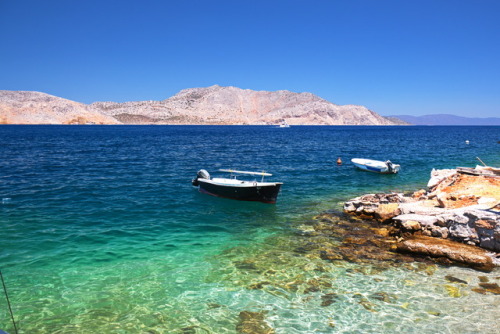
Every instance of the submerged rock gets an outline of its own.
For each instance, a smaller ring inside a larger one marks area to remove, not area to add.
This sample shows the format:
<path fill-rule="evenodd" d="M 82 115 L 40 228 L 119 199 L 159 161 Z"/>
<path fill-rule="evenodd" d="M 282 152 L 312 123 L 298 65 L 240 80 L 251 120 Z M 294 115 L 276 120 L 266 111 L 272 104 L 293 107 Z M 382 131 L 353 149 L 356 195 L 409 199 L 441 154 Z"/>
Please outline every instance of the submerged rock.
<path fill-rule="evenodd" d="M 242 311 L 239 315 L 239 321 L 236 327 L 237 332 L 243 334 L 274 334 L 275 330 L 269 326 L 269 325 L 265 320 L 265 313 L 261 312 Z"/>
<path fill-rule="evenodd" d="M 470 289 L 473 291 L 477 293 L 484 294 L 492 293 L 496 295 L 500 295 L 500 286 L 496 283 L 485 283 L 483 282 L 478 285 L 481 287 Z"/>
<path fill-rule="evenodd" d="M 445 278 L 448 281 L 452 283 L 458 283 L 467 285 L 468 284 L 467 281 L 465 281 L 461 279 L 454 277 L 450 275 L 446 275 Z"/>
<path fill-rule="evenodd" d="M 332 304 L 338 301 L 339 297 L 337 293 L 329 293 L 322 296 L 321 297 L 321 306 L 324 307 L 330 306 Z"/>
<path fill-rule="evenodd" d="M 500 286 L 496 283 L 480 283 L 479 286 L 485 290 L 494 294 L 499 295 L 500 295 Z"/>
<path fill-rule="evenodd" d="M 394 294 L 390 294 L 386 292 L 378 292 L 373 294 L 369 297 L 388 303 L 395 303 L 397 299 L 397 296 Z"/>

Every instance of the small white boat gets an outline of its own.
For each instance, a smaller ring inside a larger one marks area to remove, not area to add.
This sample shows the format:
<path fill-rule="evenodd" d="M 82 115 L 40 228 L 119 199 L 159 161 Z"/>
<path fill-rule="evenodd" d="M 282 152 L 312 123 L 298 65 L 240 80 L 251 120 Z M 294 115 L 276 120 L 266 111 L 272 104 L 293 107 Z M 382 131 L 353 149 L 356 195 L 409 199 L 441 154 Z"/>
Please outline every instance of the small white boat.
<path fill-rule="evenodd" d="M 285 119 L 279 126 L 281 128 L 289 128 L 290 126 L 286 121 Z"/>
<path fill-rule="evenodd" d="M 388 160 L 386 161 L 381 161 L 366 159 L 355 158 L 350 160 L 356 167 L 362 170 L 378 173 L 385 174 L 393 174 L 398 173 L 400 169 L 400 165 L 395 164 Z"/>
<path fill-rule="evenodd" d="M 221 169 L 218 171 L 231 173 L 229 178 L 212 178 L 208 172 L 202 169 L 197 174 L 196 178 L 192 180 L 193 186 L 199 187 L 199 191 L 214 196 L 246 201 L 255 201 L 275 204 L 281 187 L 283 183 L 279 182 L 264 182 L 264 176 L 272 176 L 272 174 L 261 172 L 251 172 L 228 169 Z M 241 174 L 255 176 L 262 176 L 261 180 L 241 180 L 236 177 L 236 174 Z"/>

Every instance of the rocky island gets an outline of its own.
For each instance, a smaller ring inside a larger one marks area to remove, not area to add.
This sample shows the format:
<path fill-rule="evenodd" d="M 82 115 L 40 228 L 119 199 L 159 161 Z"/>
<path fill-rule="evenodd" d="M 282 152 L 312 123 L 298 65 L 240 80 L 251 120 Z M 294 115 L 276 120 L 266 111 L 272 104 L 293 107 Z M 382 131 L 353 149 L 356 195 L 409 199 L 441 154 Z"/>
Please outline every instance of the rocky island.
<path fill-rule="evenodd" d="M 88 105 L 38 92 L 16 91 L 0 91 L 0 124 L 174 124 L 183 125 L 187 124 L 214 125 L 274 125 L 286 121 L 291 125 L 395 125 L 406 124 L 400 120 L 386 118 L 362 106 L 356 105 L 337 105 L 310 93 L 296 93 L 284 90 L 276 91 L 259 91 L 214 85 L 210 87 L 184 89 L 174 96 L 161 101 L 111 102 L 96 102 Z"/>

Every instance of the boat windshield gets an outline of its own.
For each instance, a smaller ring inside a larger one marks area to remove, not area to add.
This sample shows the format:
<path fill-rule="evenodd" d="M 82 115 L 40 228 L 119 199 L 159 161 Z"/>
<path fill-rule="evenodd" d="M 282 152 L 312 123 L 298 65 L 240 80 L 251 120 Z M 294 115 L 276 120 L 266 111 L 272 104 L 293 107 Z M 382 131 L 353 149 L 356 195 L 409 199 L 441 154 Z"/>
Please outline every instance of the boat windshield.
<path fill-rule="evenodd" d="M 254 175 L 262 176 L 261 182 L 264 182 L 264 177 L 267 176 L 272 176 L 272 174 L 263 172 L 255 172 L 243 171 L 228 169 L 219 169 L 219 171 L 226 172 L 230 173 L 230 177 L 234 179 L 236 179 L 236 175 L 235 174 Z"/>

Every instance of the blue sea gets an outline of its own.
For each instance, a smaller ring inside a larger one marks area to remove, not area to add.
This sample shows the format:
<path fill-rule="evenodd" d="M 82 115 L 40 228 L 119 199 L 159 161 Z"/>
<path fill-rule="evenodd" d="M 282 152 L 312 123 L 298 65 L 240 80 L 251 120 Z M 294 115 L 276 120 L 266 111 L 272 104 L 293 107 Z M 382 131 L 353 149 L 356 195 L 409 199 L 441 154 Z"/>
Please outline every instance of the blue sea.
<path fill-rule="evenodd" d="M 487 273 L 461 267 L 414 263 L 379 268 L 369 262 L 327 261 L 311 253 L 296 252 L 298 244 L 307 245 L 309 223 L 322 213 L 340 211 L 345 200 L 370 192 L 409 192 L 424 188 L 433 168 L 474 167 L 481 160 L 492 166 L 500 166 L 500 127 L 348 126 L 294 126 L 287 128 L 255 126 L 19 126 L 1 125 L 0 130 L 0 263 L 19 333 L 250 333 L 244 316 L 251 316 L 261 329 L 260 333 L 499 333 L 500 296 L 492 293 L 477 293 L 480 282 L 500 283 L 500 269 Z M 274 175 L 266 179 L 284 182 L 277 204 L 235 201 L 202 194 L 190 184 L 198 169 L 205 169 L 214 176 L 220 168 L 270 172 Z M 388 159 L 402 166 L 399 175 L 380 175 L 356 170 L 350 162 L 352 158 Z M 5 296 L 0 293 L 0 328 L 14 334 Z M 339 156 L 344 162 L 340 167 L 335 164 Z"/>

